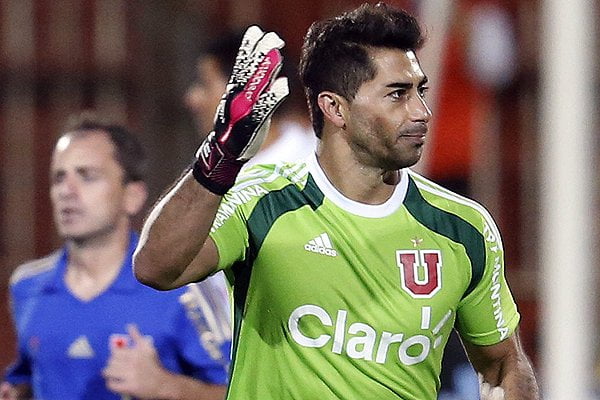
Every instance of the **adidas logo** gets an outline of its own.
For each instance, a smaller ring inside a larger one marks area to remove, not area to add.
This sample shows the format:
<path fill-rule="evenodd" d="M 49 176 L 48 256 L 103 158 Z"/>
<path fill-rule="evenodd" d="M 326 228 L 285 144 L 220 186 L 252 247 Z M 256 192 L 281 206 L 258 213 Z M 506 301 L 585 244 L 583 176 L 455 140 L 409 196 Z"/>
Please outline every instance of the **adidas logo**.
<path fill-rule="evenodd" d="M 329 256 L 333 257 L 337 257 L 337 252 L 334 248 L 327 233 L 322 233 L 322 234 L 311 240 L 306 244 L 304 245 L 304 249 L 308 251 Z"/>
<path fill-rule="evenodd" d="M 67 353 L 70 358 L 76 358 L 80 359 L 93 358 L 94 356 L 94 352 L 86 336 L 82 335 L 77 338 L 69 347 Z"/>

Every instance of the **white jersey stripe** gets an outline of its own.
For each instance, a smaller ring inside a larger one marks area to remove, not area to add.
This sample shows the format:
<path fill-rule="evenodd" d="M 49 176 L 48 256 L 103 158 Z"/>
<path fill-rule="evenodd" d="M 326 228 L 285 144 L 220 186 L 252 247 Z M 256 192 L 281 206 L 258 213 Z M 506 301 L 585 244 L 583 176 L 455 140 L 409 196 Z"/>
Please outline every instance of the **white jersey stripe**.
<path fill-rule="evenodd" d="M 333 247 L 329 237 L 327 233 L 323 233 L 320 237 L 322 240 L 324 247 L 328 248 L 332 248 Z"/>
<path fill-rule="evenodd" d="M 447 191 L 429 181 L 423 180 L 424 178 L 411 171 L 410 174 L 415 178 L 415 182 L 418 188 L 422 189 L 430 193 L 466 206 L 474 209 L 480 213 L 484 218 L 489 227 L 499 243 L 500 249 L 503 249 L 500 233 L 496 225 L 488 211 L 483 207 L 474 201 Z"/>
<path fill-rule="evenodd" d="M 265 170 L 263 169 L 255 171 L 252 167 L 248 172 L 244 171 L 242 175 L 240 175 L 241 178 L 231 190 L 233 192 L 241 190 L 254 185 L 272 182 L 282 176 L 287 177 L 295 183 L 302 181 L 306 178 L 308 171 L 307 167 L 305 163 L 295 164 L 279 163 L 275 165 L 274 170 Z"/>
<path fill-rule="evenodd" d="M 10 278 L 10 285 L 13 285 L 22 280 L 39 274 L 54 268 L 56 264 L 62 253 L 59 251 L 55 251 L 55 252 L 41 259 L 35 260 L 24 264 L 18 267 L 12 274 Z"/>

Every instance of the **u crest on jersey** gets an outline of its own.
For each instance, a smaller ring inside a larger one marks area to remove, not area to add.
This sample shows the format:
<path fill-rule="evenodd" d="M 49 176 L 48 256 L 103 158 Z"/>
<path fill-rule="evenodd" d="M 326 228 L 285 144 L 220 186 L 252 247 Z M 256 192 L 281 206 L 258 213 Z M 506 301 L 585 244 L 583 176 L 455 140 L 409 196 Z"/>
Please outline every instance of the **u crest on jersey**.
<path fill-rule="evenodd" d="M 402 288 L 414 298 L 430 298 L 434 295 L 441 289 L 442 283 L 441 275 L 442 259 L 440 250 L 428 250 L 413 249 L 409 250 L 397 250 L 396 255 L 397 265 L 400 270 L 400 279 Z"/>

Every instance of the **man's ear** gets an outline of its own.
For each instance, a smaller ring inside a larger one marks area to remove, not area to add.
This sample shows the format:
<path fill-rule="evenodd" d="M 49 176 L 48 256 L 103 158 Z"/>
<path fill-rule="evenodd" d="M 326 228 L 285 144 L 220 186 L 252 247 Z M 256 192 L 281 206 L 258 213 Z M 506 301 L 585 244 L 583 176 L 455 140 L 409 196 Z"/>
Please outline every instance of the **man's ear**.
<path fill-rule="evenodd" d="M 325 119 L 330 121 L 336 128 L 344 129 L 346 125 L 346 118 L 348 103 L 346 99 L 339 95 L 332 92 L 325 91 L 318 94 L 318 103 L 319 107 L 323 113 Z"/>
<path fill-rule="evenodd" d="M 126 211 L 128 215 L 133 216 L 140 212 L 144 205 L 146 201 L 148 196 L 148 192 L 147 187 L 145 183 L 141 181 L 131 181 L 126 184 L 126 192 L 124 202 L 125 202 L 124 206 Z"/>

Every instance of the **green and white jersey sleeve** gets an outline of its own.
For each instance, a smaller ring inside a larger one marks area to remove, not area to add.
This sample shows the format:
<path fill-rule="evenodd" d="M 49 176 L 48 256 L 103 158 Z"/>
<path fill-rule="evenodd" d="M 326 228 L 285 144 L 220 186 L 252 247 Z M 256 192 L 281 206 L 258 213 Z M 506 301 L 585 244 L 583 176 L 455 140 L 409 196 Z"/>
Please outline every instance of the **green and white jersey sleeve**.
<path fill-rule="evenodd" d="M 476 345 L 489 345 L 499 343 L 513 333 L 519 321 L 519 316 L 504 275 L 504 252 L 500 234 L 496 225 L 489 213 L 480 205 L 473 201 L 455 194 L 412 173 L 415 183 L 426 200 L 442 209 L 446 208 L 462 218 L 472 226 L 484 240 L 477 240 L 483 244 L 484 249 L 478 249 L 478 253 L 482 254 L 483 260 L 477 258 L 477 252 L 472 251 L 474 261 L 472 265 L 473 274 L 470 287 L 465 298 L 461 300 L 457 312 L 456 328 L 464 339 Z"/>
<path fill-rule="evenodd" d="M 234 290 L 234 341 L 228 399 L 379 399 L 434 400 L 437 396 L 443 351 L 452 330 L 455 326 L 464 338 L 476 344 L 496 344 L 514 332 L 519 317 L 503 276 L 502 247 L 497 229 L 486 211 L 476 203 L 452 193 L 407 170 L 388 201 L 380 205 L 365 205 L 346 198 L 331 185 L 313 156 L 308 162 L 253 167 L 241 175 L 235 187 L 224 197 L 210 234 L 219 251 L 219 268 L 225 270 Z"/>
<path fill-rule="evenodd" d="M 306 164 L 267 164 L 253 167 L 245 171 L 238 179 L 235 186 L 226 194 L 221 202 L 211 229 L 210 235 L 217 245 L 219 253 L 219 260 L 218 269 L 224 269 L 240 263 L 246 261 L 247 254 L 257 243 L 251 243 L 250 226 L 256 231 L 262 228 L 266 231 L 270 228 L 264 212 L 265 201 L 260 202 L 273 197 L 273 192 L 296 190 L 301 190 L 298 181 L 306 178 Z"/>

